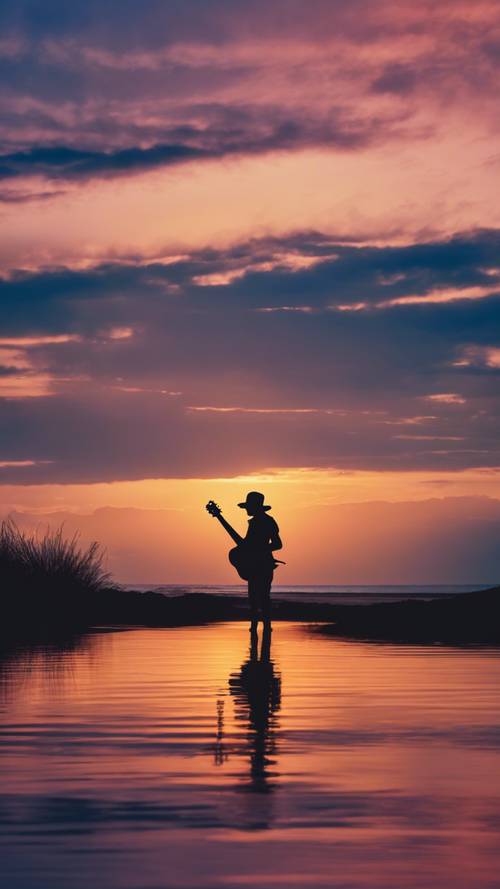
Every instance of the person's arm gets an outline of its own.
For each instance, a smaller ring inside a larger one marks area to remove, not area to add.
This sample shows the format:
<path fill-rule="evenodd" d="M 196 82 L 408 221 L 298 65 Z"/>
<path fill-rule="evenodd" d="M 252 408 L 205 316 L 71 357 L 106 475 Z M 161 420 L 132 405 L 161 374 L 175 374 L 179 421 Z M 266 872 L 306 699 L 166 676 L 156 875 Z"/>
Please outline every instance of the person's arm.
<path fill-rule="evenodd" d="M 271 534 L 270 541 L 270 547 L 271 551 L 275 551 L 279 550 L 283 548 L 283 544 L 280 537 L 279 533 L 279 529 L 277 525 L 276 525 Z"/>
<path fill-rule="evenodd" d="M 217 517 L 219 521 L 236 544 L 239 545 L 242 543 L 244 538 L 235 531 L 232 527 L 225 519 L 220 513 Z"/>

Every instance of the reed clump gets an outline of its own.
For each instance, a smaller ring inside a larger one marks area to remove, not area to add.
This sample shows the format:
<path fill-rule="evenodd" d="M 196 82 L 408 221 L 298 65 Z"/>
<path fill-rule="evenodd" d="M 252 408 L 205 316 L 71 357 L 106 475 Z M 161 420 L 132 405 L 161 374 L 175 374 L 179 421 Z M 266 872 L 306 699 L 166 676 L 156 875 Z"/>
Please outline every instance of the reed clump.
<path fill-rule="evenodd" d="M 65 539 L 63 526 L 53 531 L 48 527 L 43 533 L 27 532 L 20 529 L 13 519 L 9 518 L 0 524 L 0 580 L 1 588 L 0 607 L 5 625 L 81 625 L 89 622 L 100 593 L 110 588 L 110 577 L 103 564 L 105 554 L 97 542 L 82 547 L 78 533 Z"/>

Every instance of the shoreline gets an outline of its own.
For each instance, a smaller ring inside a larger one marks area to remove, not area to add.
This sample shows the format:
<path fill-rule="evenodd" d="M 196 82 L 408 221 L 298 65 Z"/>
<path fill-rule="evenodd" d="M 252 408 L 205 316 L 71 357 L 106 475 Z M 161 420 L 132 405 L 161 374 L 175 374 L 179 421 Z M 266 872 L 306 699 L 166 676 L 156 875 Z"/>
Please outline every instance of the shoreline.
<path fill-rule="evenodd" d="M 500 644 L 500 586 L 423 601 L 413 599 L 386 603 L 337 605 L 313 602 L 307 603 L 290 601 L 285 598 L 273 598 L 272 617 L 273 622 L 294 621 L 319 625 L 318 632 L 334 637 L 373 641 L 405 641 L 417 643 L 475 643 Z M 33 613 L 19 608 L 19 599 L 14 613 L 4 612 L 0 634 L 0 650 L 19 644 L 51 644 L 74 634 L 82 634 L 96 628 L 173 627 L 202 625 L 231 621 L 249 621 L 248 602 L 244 597 L 191 592 L 169 597 L 152 590 L 145 592 L 111 587 L 85 601 L 85 612 L 80 611 L 72 622 L 57 621 L 49 611 Z"/>

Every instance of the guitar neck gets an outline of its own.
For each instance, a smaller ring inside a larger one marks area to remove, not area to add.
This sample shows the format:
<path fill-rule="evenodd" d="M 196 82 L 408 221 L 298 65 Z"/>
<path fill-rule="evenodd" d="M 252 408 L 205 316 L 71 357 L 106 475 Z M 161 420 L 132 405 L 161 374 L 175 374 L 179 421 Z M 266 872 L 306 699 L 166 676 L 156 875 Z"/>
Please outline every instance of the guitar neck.
<path fill-rule="evenodd" d="M 242 543 L 243 539 L 232 527 L 225 519 L 221 514 L 215 516 L 221 524 L 229 535 L 237 545 Z"/>

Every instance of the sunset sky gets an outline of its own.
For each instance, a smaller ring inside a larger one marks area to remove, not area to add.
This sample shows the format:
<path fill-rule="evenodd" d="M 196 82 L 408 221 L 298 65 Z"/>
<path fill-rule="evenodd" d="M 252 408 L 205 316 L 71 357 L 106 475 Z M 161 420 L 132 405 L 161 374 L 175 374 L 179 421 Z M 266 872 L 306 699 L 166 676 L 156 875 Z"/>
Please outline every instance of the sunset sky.
<path fill-rule="evenodd" d="M 294 583 L 495 582 L 500 528 L 500 125 L 499 121 L 500 13 L 498 2 L 383 0 L 88 0 L 8 0 L 0 6 L 0 451 L 1 515 L 14 512 L 21 523 L 65 522 L 108 546 L 110 567 L 122 581 L 231 582 L 223 531 L 202 509 L 213 496 L 242 530 L 246 517 L 234 505 L 252 487 L 265 491 L 288 544 L 280 581 Z"/>

